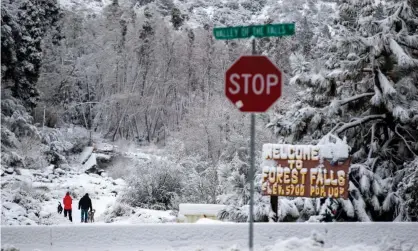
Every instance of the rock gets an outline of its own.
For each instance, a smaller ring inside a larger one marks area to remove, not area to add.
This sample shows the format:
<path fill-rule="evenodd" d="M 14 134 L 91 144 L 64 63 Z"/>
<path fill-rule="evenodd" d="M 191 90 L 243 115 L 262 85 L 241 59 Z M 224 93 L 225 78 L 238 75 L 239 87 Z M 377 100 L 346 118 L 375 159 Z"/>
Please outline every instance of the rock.
<path fill-rule="evenodd" d="M 46 178 L 43 178 L 39 181 L 46 183 L 50 183 L 50 180 Z"/>
<path fill-rule="evenodd" d="M 61 163 L 60 168 L 65 171 L 70 171 L 71 169 L 71 167 L 67 164 L 62 164 Z"/>
<path fill-rule="evenodd" d="M 94 148 L 96 152 L 104 152 L 104 153 L 108 152 L 112 152 L 114 149 L 113 145 L 112 145 L 105 143 L 99 143 L 95 145 Z"/>
<path fill-rule="evenodd" d="M 36 221 L 38 217 L 32 212 L 30 213 L 29 213 L 27 217 L 31 220 Z"/>
<path fill-rule="evenodd" d="M 14 169 L 12 168 L 7 168 L 4 172 L 7 174 L 13 174 L 14 173 Z"/>
<path fill-rule="evenodd" d="M 36 177 L 40 177 L 44 176 L 44 173 L 40 172 L 42 171 L 35 170 L 31 173 Z"/>
<path fill-rule="evenodd" d="M 45 172 L 48 173 L 46 174 L 53 173 L 54 169 L 55 169 L 55 165 L 49 165 L 49 166 L 45 168 Z"/>
<path fill-rule="evenodd" d="M 96 158 L 97 160 L 101 160 L 103 162 L 109 162 L 111 160 L 112 156 L 107 154 L 100 153 L 96 153 Z"/>
<path fill-rule="evenodd" d="M 51 214 L 47 212 L 43 211 L 41 211 L 39 217 L 42 218 L 47 218 L 51 216 Z"/>
<path fill-rule="evenodd" d="M 55 173 L 61 175 L 65 174 L 65 171 L 63 169 L 59 168 L 57 168 L 56 170 L 55 168 Z"/>
<path fill-rule="evenodd" d="M 113 181 L 117 184 L 115 185 L 121 185 L 122 186 L 126 184 L 124 180 L 120 178 L 117 179 Z"/>

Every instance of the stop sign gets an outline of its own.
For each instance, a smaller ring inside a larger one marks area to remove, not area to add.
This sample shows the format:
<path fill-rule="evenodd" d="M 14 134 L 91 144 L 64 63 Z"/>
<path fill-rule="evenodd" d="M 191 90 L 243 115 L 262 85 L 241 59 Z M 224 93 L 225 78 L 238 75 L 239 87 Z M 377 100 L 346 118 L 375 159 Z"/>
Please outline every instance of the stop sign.
<path fill-rule="evenodd" d="M 225 78 L 225 93 L 228 99 L 242 112 L 264 112 L 281 96 L 282 82 L 282 75 L 279 69 L 265 56 L 242 56 L 226 71 Z"/>

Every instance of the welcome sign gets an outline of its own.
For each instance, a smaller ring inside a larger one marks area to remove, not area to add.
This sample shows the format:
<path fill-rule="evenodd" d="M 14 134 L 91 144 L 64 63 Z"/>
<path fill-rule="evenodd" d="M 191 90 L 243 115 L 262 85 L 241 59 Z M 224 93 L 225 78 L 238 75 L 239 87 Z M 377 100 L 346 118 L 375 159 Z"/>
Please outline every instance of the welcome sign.
<path fill-rule="evenodd" d="M 350 162 L 348 155 L 348 149 L 342 149 L 332 144 L 328 145 L 299 145 L 277 144 L 264 144 L 263 151 L 264 165 L 262 169 L 262 195 L 297 197 L 319 197 L 348 198 L 348 174 Z"/>

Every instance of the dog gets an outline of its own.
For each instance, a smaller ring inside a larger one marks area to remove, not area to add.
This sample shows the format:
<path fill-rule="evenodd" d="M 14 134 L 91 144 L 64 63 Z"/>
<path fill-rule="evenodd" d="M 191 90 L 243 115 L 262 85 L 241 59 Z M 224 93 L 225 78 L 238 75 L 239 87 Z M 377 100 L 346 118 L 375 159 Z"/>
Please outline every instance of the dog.
<path fill-rule="evenodd" d="M 60 202 L 59 202 L 57 210 L 59 214 L 61 214 L 63 210 L 63 208 Z"/>
<path fill-rule="evenodd" d="M 88 222 L 92 223 L 93 221 L 94 223 L 94 219 L 95 209 L 94 209 L 88 212 Z"/>

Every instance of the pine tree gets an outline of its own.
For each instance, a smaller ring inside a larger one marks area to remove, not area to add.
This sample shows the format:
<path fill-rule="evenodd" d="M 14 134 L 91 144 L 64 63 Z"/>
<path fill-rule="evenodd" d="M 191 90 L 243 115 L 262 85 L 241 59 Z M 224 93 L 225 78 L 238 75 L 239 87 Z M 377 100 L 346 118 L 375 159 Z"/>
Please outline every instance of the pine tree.
<path fill-rule="evenodd" d="M 170 14 L 175 7 L 173 0 L 156 0 L 156 5 L 159 12 L 164 16 L 166 16 Z"/>
<path fill-rule="evenodd" d="M 306 16 L 305 15 L 302 20 L 302 22 L 300 26 L 300 31 L 297 33 L 298 39 L 301 45 L 302 49 L 304 55 L 309 55 L 311 51 L 311 44 L 314 34 L 311 29 Z"/>
<path fill-rule="evenodd" d="M 22 2 L 17 12 L 17 17 L 11 16 L 8 12 L 7 8 L 2 8 L 2 32 L 11 35 L 6 38 L 2 39 L 2 56 L 9 56 L 10 59 L 6 59 L 2 64 L 2 80 L 10 85 L 13 96 L 18 98 L 25 102 L 28 108 L 33 108 L 36 104 L 39 94 L 36 85 L 39 76 L 42 59 L 42 52 L 41 43 L 48 30 L 55 30 L 60 16 L 57 0 L 46 0 L 38 1 L 28 0 Z M 56 43 L 59 38 L 58 35 L 54 41 Z"/>
<path fill-rule="evenodd" d="M 171 11 L 171 21 L 175 30 L 177 30 L 182 26 L 184 22 L 187 17 L 187 15 L 181 13 L 181 11 L 177 8 L 173 8 Z"/>
<path fill-rule="evenodd" d="M 290 81 L 305 88 L 304 93 L 288 112 L 280 117 L 274 125 L 275 133 L 290 143 L 316 143 L 324 134 L 331 133 L 341 136 L 346 136 L 352 149 L 352 161 L 350 176 L 350 200 L 340 202 L 346 220 L 353 218 L 361 221 L 380 220 L 408 219 L 405 209 L 405 203 L 398 191 L 399 182 L 402 176 L 399 172 L 417 156 L 418 146 L 415 142 L 418 135 L 417 124 L 418 100 L 417 89 L 418 72 L 417 55 L 413 53 L 418 44 L 416 35 L 417 24 L 407 20 L 417 20 L 417 15 L 409 1 L 390 1 L 388 11 L 379 22 L 374 21 L 381 13 L 373 0 L 358 1 L 344 0 L 340 6 L 340 15 L 333 28 L 338 32 L 331 42 L 327 52 L 315 59 L 315 65 L 322 65 L 320 69 L 311 68 L 308 72 L 295 69 L 295 75 Z M 352 215 L 350 207 L 354 209 L 355 215 Z"/>

